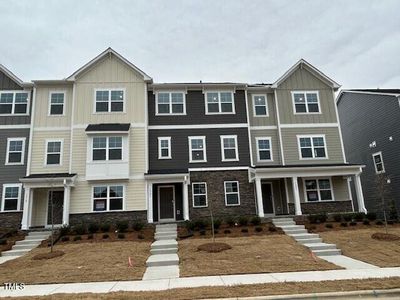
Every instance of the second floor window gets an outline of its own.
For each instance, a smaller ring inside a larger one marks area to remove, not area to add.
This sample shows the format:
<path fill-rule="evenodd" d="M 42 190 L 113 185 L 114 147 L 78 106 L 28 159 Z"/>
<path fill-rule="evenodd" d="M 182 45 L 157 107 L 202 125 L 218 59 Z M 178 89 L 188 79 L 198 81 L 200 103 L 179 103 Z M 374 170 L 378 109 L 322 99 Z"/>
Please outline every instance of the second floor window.
<path fill-rule="evenodd" d="M 96 90 L 95 97 L 95 112 L 123 112 L 124 110 L 124 91 L 115 89 L 116 90 Z"/>
<path fill-rule="evenodd" d="M 92 147 L 92 157 L 93 161 L 97 161 L 118 160 L 122 160 L 122 137 L 94 137 Z"/>
<path fill-rule="evenodd" d="M 233 93 L 231 92 L 206 92 L 206 114 L 233 114 L 235 113 L 234 104 Z"/>
<path fill-rule="evenodd" d="M 320 113 L 320 110 L 318 94 L 317 92 L 299 92 L 295 91 L 297 92 L 292 92 L 292 94 L 294 105 L 294 110 L 296 114 L 307 113 Z"/>
<path fill-rule="evenodd" d="M 25 141 L 25 138 L 9 138 L 7 141 L 7 151 L 6 164 L 9 165 L 20 165 L 24 164 Z"/>
<path fill-rule="evenodd" d="M 183 115 L 186 113 L 185 108 L 185 98 L 183 92 L 158 92 L 156 95 L 156 115 Z"/>
<path fill-rule="evenodd" d="M 205 162 L 207 161 L 206 154 L 206 141 L 204 136 L 201 136 L 197 137 L 189 137 L 189 160 L 191 163 L 198 162 Z"/>
<path fill-rule="evenodd" d="M 52 92 L 50 95 L 50 100 L 49 115 L 63 115 L 64 113 L 64 102 L 65 94 L 62 92 Z"/>
<path fill-rule="evenodd" d="M 326 145 L 324 136 L 302 136 L 298 138 L 298 139 L 300 151 L 300 158 L 303 159 L 312 159 L 327 158 Z"/>
<path fill-rule="evenodd" d="M 239 158 L 238 152 L 237 137 L 236 135 L 231 135 L 229 136 L 221 136 L 221 147 L 222 161 L 237 161 Z"/>
<path fill-rule="evenodd" d="M 376 175 L 377 174 L 384 173 L 385 171 L 385 169 L 383 161 L 382 152 L 377 152 L 379 153 L 375 153 L 372 155 L 375 168 Z"/>
<path fill-rule="evenodd" d="M 258 161 L 272 161 L 271 142 L 271 138 L 267 137 L 258 137 L 257 139 L 256 137 L 257 147 L 257 151 Z"/>
<path fill-rule="evenodd" d="M 27 114 L 28 104 L 28 93 L 26 92 L 9 92 L 5 91 L 7 92 L 0 92 L 0 115 L 3 114 Z"/>
<path fill-rule="evenodd" d="M 258 117 L 259 116 L 268 116 L 268 109 L 266 95 L 253 95 L 253 108 L 254 116 Z"/>
<path fill-rule="evenodd" d="M 47 141 L 46 154 L 46 164 L 49 165 L 61 165 L 61 157 L 62 145 L 62 141 Z"/>
<path fill-rule="evenodd" d="M 158 157 L 160 159 L 171 159 L 171 137 L 159 137 L 158 140 L 158 150 L 159 148 Z"/>

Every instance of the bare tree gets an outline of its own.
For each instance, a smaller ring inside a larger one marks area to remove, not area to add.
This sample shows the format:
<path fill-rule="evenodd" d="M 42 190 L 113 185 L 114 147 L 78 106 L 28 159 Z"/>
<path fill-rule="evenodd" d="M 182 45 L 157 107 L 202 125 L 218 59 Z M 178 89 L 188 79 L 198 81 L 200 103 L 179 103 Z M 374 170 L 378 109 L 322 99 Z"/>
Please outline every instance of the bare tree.
<path fill-rule="evenodd" d="M 390 186 L 390 179 L 384 174 L 386 173 L 380 173 L 376 175 L 375 183 L 376 185 L 376 193 L 379 198 L 379 201 L 376 206 L 381 212 L 382 210 L 384 220 L 385 228 L 386 233 L 388 233 L 388 226 L 387 228 L 388 222 L 388 211 L 392 202 L 393 202 L 393 199 L 391 199 Z"/>

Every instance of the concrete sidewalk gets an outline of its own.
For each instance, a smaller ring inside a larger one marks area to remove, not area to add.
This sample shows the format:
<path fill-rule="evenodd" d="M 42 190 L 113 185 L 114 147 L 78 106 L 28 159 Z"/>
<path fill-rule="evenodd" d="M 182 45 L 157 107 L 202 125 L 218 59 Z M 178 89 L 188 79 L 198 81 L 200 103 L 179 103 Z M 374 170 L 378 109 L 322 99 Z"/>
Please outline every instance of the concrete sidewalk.
<path fill-rule="evenodd" d="M 179 288 L 188 288 L 210 286 L 226 286 L 250 284 L 293 282 L 312 282 L 328 280 L 336 280 L 359 279 L 375 278 L 396 277 L 400 276 L 400 267 L 395 268 L 382 268 L 351 270 L 308 271 L 304 272 L 271 273 L 255 274 L 231 275 L 214 276 L 192 277 L 141 281 L 94 282 L 90 283 L 47 284 L 41 285 L 27 285 L 24 290 L 12 291 L 5 291 L 4 287 L 0 288 L 0 297 L 4 297 L 8 296 L 12 297 L 49 295 L 63 293 L 104 293 L 122 291 L 158 291 Z"/>

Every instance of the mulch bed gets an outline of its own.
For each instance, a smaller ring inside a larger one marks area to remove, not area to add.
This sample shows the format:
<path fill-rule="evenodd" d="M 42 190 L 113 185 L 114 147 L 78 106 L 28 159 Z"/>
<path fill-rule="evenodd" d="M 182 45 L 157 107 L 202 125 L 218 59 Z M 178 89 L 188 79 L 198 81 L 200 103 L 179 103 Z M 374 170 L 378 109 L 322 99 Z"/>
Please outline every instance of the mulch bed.
<path fill-rule="evenodd" d="M 50 259 L 62 256 L 66 253 L 60 250 L 56 250 L 56 251 L 45 253 L 38 254 L 33 257 L 32 259 L 35 260 L 39 260 Z"/>
<path fill-rule="evenodd" d="M 306 228 L 309 232 L 314 233 L 325 232 L 343 230 L 352 230 L 365 229 L 378 228 L 380 229 L 384 227 L 384 225 L 376 225 L 375 222 L 377 221 L 372 221 L 371 220 L 370 225 L 364 225 L 363 222 L 354 222 L 357 224 L 349 224 L 352 222 L 332 222 L 326 221 L 328 222 L 317 224 L 312 224 L 308 222 L 297 222 L 298 225 L 305 225 Z M 400 227 L 400 224 L 388 224 L 388 228 L 393 228 Z M 331 223 L 332 227 L 333 228 L 327 228 L 326 225 Z M 346 226 L 341 226 L 341 223 L 345 223 L 348 225 Z"/>
<path fill-rule="evenodd" d="M 211 253 L 215 253 L 224 251 L 232 248 L 231 246 L 225 243 L 218 242 L 216 243 L 206 243 L 198 246 L 197 249 L 200 251 L 205 251 Z"/>
<path fill-rule="evenodd" d="M 371 238 L 381 241 L 395 241 L 400 240 L 400 236 L 394 234 L 384 233 L 378 233 L 378 232 L 371 235 Z"/>
<path fill-rule="evenodd" d="M 0 252 L 11 250 L 11 249 L 14 245 L 16 241 L 22 240 L 24 239 L 26 235 L 24 232 L 20 231 L 17 232 L 17 233 L 5 238 L 7 241 L 7 243 L 3 245 L 0 245 Z"/>

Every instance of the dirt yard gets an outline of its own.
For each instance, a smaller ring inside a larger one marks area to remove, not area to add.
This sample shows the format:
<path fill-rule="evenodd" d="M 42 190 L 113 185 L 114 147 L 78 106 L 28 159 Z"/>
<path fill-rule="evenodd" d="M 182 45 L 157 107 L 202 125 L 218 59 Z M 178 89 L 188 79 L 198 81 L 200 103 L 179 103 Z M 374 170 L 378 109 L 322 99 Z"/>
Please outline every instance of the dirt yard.
<path fill-rule="evenodd" d="M 381 241 L 370 238 L 372 234 L 378 232 L 386 232 L 383 227 L 380 228 L 376 228 L 353 230 L 349 230 L 325 232 L 319 234 L 323 238 L 324 242 L 337 244 L 338 248 L 342 250 L 344 255 L 369 263 L 382 267 L 396 267 L 400 266 L 400 241 Z M 400 235 L 400 227 L 391 227 L 388 232 L 392 234 Z"/>
<path fill-rule="evenodd" d="M 54 249 L 64 251 L 66 255 L 48 260 L 34 260 L 31 258 L 37 254 L 49 251 L 49 248 L 38 248 L 26 255 L 17 259 L 7 262 L 1 265 L 0 282 L 22 282 L 26 284 L 43 283 L 89 282 L 98 281 L 133 280 L 141 279 L 146 268 L 145 263 L 150 253 L 150 242 L 125 242 L 89 243 L 85 243 L 62 245 L 56 245 Z M 133 268 L 128 268 L 128 259 L 129 255 L 133 264 Z"/>
<path fill-rule="evenodd" d="M 185 240 L 179 241 L 180 272 L 182 277 L 212 275 L 232 274 L 255 273 L 285 272 L 294 271 L 324 270 L 341 269 L 337 266 L 315 257 L 312 257 L 310 251 L 306 248 L 298 244 L 288 236 L 282 235 L 273 235 L 269 236 L 258 236 L 231 238 L 219 238 L 215 241 L 229 244 L 232 249 L 217 253 L 209 253 L 201 251 L 197 251 L 197 247 L 202 244 L 212 240 L 197 239 Z"/>

